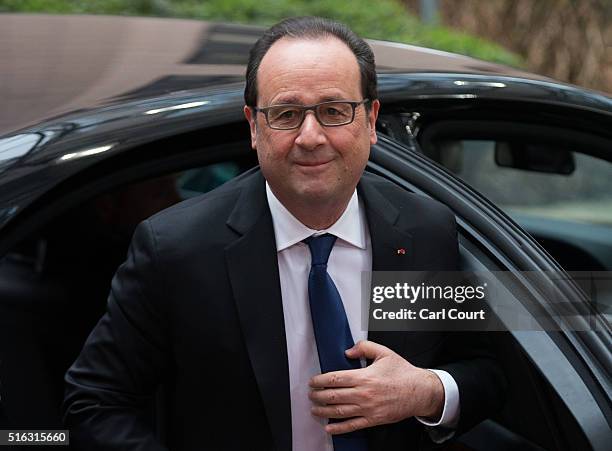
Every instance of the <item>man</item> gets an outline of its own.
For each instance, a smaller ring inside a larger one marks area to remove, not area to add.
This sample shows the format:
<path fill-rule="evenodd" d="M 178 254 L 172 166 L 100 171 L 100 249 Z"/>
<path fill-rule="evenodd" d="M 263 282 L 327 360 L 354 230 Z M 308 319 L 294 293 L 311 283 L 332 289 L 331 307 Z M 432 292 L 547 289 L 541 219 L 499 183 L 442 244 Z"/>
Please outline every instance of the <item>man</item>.
<path fill-rule="evenodd" d="M 480 421 L 500 405 L 503 379 L 485 346 L 468 335 L 449 336 L 436 333 L 368 333 L 360 329 L 360 272 L 372 270 L 454 270 L 459 264 L 454 216 L 440 204 L 410 194 L 379 178 L 363 174 L 371 145 L 376 142 L 375 122 L 379 108 L 373 54 L 367 44 L 342 25 L 319 18 L 289 19 L 269 29 L 252 49 L 248 67 L 244 111 L 261 167 L 202 197 L 183 202 L 144 221 L 135 232 L 127 260 L 113 280 L 108 309 L 66 377 L 65 419 L 72 432 L 71 440 L 86 449 L 166 449 L 154 439 L 147 405 L 160 382 L 168 389 L 168 440 L 170 449 L 355 450 L 406 449 L 432 438 L 438 442 Z M 371 364 L 361 369 L 360 358 Z"/>

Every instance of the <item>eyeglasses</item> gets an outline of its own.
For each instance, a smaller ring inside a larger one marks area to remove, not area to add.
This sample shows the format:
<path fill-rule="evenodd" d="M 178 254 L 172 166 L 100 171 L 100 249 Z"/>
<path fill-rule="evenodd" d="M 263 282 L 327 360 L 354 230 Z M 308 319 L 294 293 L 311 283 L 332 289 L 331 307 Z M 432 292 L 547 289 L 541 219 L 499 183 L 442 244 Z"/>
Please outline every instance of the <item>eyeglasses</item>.
<path fill-rule="evenodd" d="M 273 129 L 280 130 L 288 130 L 300 128 L 305 118 L 305 113 L 310 110 L 313 111 L 317 120 L 322 126 L 331 127 L 346 125 L 353 122 L 355 115 L 355 109 L 360 105 L 369 102 L 369 98 L 361 101 L 329 101 L 307 106 L 287 104 L 276 105 L 262 108 L 252 107 L 256 112 L 260 112 L 265 115 L 268 126 Z"/>

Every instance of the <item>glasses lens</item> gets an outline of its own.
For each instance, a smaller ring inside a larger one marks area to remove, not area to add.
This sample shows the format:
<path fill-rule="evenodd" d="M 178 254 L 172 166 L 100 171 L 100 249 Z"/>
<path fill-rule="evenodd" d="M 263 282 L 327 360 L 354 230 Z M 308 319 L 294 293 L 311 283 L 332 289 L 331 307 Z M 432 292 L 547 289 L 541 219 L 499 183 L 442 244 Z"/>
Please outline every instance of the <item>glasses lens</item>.
<path fill-rule="evenodd" d="M 268 120 L 271 127 L 282 129 L 288 129 L 296 127 L 300 123 L 303 112 L 299 107 L 293 106 L 280 106 L 276 107 L 271 107 L 268 111 Z"/>
<path fill-rule="evenodd" d="M 321 122 L 325 125 L 341 125 L 349 123 L 352 121 L 353 113 L 353 108 L 351 103 L 339 102 L 330 102 L 328 103 L 323 103 L 317 107 L 317 114 Z"/>

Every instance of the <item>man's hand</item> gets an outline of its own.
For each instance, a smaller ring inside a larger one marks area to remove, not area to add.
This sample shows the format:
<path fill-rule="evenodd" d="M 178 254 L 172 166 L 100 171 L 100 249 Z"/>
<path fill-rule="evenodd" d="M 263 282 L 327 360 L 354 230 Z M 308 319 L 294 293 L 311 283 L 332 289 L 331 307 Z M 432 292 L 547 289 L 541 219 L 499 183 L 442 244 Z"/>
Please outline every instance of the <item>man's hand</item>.
<path fill-rule="evenodd" d="M 426 417 L 435 420 L 440 417 L 444 403 L 444 389 L 441 381 L 435 373 L 414 366 L 388 348 L 370 341 L 361 341 L 346 351 L 347 358 L 356 359 L 363 357 L 374 360 L 371 365 L 362 369 L 330 372 L 313 377 L 310 382 L 311 391 L 310 398 L 315 405 L 311 410 L 314 415 L 326 418 L 351 418 L 345 421 L 330 423 L 325 428 L 328 433 L 341 434 L 360 429 L 388 423 L 393 423 L 412 416 Z"/>

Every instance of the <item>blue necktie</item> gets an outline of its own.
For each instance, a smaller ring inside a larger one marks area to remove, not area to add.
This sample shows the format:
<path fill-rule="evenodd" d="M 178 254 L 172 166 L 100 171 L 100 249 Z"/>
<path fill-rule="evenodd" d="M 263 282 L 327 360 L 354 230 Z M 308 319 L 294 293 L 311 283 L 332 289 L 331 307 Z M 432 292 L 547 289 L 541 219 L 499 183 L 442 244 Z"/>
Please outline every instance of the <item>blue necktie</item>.
<path fill-rule="evenodd" d="M 344 351 L 352 347 L 354 343 L 342 301 L 336 286 L 327 271 L 327 263 L 336 238 L 328 233 L 320 236 L 307 238 L 303 241 L 309 246 L 311 254 L 311 267 L 308 283 L 309 300 L 314 333 L 316 341 L 321 369 L 322 373 L 340 370 L 357 369 L 361 367 L 359 360 L 355 359 L 348 359 Z M 364 430 L 332 436 L 334 451 L 367 451 L 367 443 Z M 329 421 L 344 421 L 333 419 Z"/>

